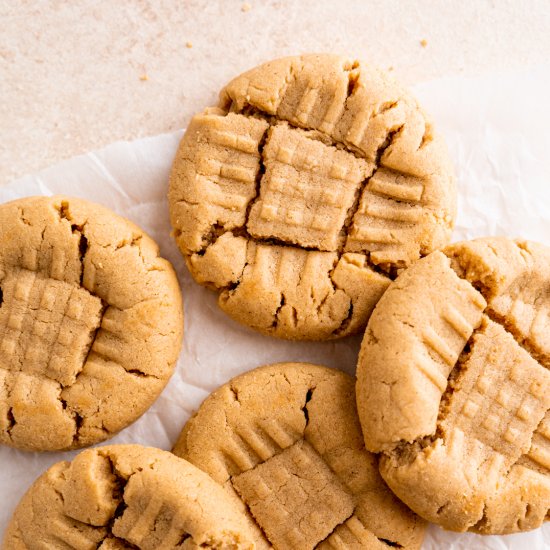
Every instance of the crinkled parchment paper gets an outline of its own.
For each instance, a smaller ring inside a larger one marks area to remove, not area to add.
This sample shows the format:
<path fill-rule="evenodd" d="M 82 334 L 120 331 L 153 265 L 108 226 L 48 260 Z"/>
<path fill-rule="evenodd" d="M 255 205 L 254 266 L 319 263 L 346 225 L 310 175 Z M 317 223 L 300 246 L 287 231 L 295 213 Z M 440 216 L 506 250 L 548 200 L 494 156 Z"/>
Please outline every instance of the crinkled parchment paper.
<path fill-rule="evenodd" d="M 185 343 L 174 376 L 158 400 L 142 418 L 113 439 L 113 443 L 137 443 L 170 449 L 184 423 L 208 393 L 235 375 L 263 364 L 279 361 L 309 361 L 354 372 L 360 337 L 332 343 L 292 343 L 261 336 L 233 322 L 216 307 L 216 295 L 193 283 L 170 236 L 166 196 L 169 168 L 182 132 L 129 142 L 116 143 L 102 150 L 74 158 L 34 175 L 24 177 L 0 189 L 0 203 L 27 195 L 64 193 L 100 202 L 141 225 L 160 245 L 162 255 L 172 261 L 180 277 L 185 303 Z M 451 78 L 417 85 L 413 91 L 434 119 L 439 130 L 445 134 L 458 176 L 458 217 L 454 240 L 490 235 L 518 236 L 550 244 L 550 66 L 508 73 L 474 78 Z M 70 459 L 76 453 L 33 454 L 0 446 L 0 537 L 17 502 L 36 477 L 52 464 L 62 459 Z M 550 523 L 541 529 L 520 535 L 485 537 L 448 533 L 430 526 L 424 545 L 424 549 L 550 549 Z"/>

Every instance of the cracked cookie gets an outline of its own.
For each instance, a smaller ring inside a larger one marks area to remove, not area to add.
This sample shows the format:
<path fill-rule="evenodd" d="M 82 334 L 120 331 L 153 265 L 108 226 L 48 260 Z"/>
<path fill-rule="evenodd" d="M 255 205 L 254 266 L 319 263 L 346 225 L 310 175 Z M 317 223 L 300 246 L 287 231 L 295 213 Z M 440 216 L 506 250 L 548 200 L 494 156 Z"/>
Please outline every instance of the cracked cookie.
<path fill-rule="evenodd" d="M 538 528 L 550 514 L 550 249 L 540 244 L 503 238 L 486 238 L 454 244 L 423 259 L 399 276 L 377 305 L 366 329 L 357 369 L 357 403 L 367 449 L 384 453 L 380 463 L 381 474 L 397 496 L 424 518 L 452 530 L 497 535 Z"/>
<path fill-rule="evenodd" d="M 156 399 L 171 375 L 180 350 L 183 327 L 181 293 L 171 264 L 160 257 L 157 244 L 134 224 L 97 204 L 66 197 L 31 197 L 0 205 L 0 399 L 0 442 L 25 450 L 48 451 L 77 448 L 105 440 L 137 419 Z"/>
<path fill-rule="evenodd" d="M 54 548 L 97 549 L 105 550 L 175 548 L 187 549 L 212 548 L 223 550 L 252 550 L 253 538 L 245 519 L 223 489 L 199 469 L 166 451 L 135 445 L 113 445 L 86 450 L 77 455 L 72 462 L 58 462 L 37 479 L 20 502 L 7 529 L 2 547 L 7 550 Z"/>
<path fill-rule="evenodd" d="M 274 60 L 239 76 L 221 90 L 219 106 L 194 117 L 181 142 L 171 173 L 169 196 L 171 218 L 175 239 L 195 280 L 219 293 L 219 306 L 234 319 L 261 332 L 281 338 L 319 340 L 341 337 L 363 330 L 375 305 L 398 271 L 449 241 L 455 214 L 455 191 L 452 170 L 442 138 L 433 131 L 432 124 L 410 94 L 376 69 L 336 55 L 308 55 Z"/>
<path fill-rule="evenodd" d="M 377 457 L 365 450 L 355 405 L 354 380 L 342 371 L 304 363 L 280 363 L 259 368 L 235 378 L 209 396 L 185 426 L 173 451 L 211 475 L 241 507 L 255 532 L 257 548 L 294 549 L 332 548 L 349 549 L 373 548 L 382 550 L 395 546 L 407 549 L 419 548 L 424 537 L 425 523 L 397 500 L 380 477 Z"/>

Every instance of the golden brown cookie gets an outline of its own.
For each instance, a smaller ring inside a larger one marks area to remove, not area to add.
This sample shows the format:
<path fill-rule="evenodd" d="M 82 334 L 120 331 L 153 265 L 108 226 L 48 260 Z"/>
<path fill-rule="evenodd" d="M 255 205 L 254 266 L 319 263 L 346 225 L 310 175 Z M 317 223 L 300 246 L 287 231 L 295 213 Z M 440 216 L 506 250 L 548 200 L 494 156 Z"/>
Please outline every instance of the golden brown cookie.
<path fill-rule="evenodd" d="M 420 515 L 451 530 L 501 534 L 538 528 L 547 518 L 550 508 L 550 287 L 550 249 L 536 243 L 498 238 L 486 238 L 454 244 L 425 258 L 400 275 L 379 302 L 369 322 L 362 345 L 357 372 L 357 403 L 367 449 L 383 453 L 380 472 L 396 495 Z"/>
<path fill-rule="evenodd" d="M 365 450 L 354 399 L 354 379 L 341 371 L 304 363 L 280 363 L 256 369 L 235 378 L 209 396 L 185 427 L 173 451 L 211 475 L 247 513 L 250 524 L 255 529 L 257 548 L 305 550 L 316 548 L 361 549 L 368 548 L 384 550 L 393 545 L 408 549 L 420 548 L 426 525 L 393 496 L 379 475 L 377 457 Z"/>
<path fill-rule="evenodd" d="M 99 205 L 78 199 L 58 196 L 26 198 L 0 205 L 0 442 L 27 450 L 59 450 L 86 446 L 110 437 L 138 418 L 156 399 L 171 375 L 180 350 L 183 326 L 181 293 L 171 263 L 159 257 L 158 245 L 134 224 Z"/>
<path fill-rule="evenodd" d="M 253 549 L 253 535 L 248 528 L 245 516 L 241 514 L 223 489 L 199 469 L 166 451 L 135 445 L 114 445 L 82 451 L 72 462 L 60 462 L 54 465 L 33 484 L 19 504 L 5 534 L 3 549 L 8 550 L 58 548 L 115 550 L 120 549 L 183 549 L 214 548 L 222 550 Z"/>
<path fill-rule="evenodd" d="M 231 317 L 263 333 L 283 338 L 317 340 L 341 337 L 364 329 L 371 311 L 399 269 L 449 242 L 455 214 L 455 192 L 452 170 L 442 138 L 435 133 L 425 114 L 406 90 L 372 67 L 335 55 L 305 55 L 271 61 L 237 77 L 221 91 L 219 106 L 194 117 L 182 140 L 171 173 L 169 197 L 171 220 L 176 241 L 195 280 L 219 293 L 219 306 Z"/>

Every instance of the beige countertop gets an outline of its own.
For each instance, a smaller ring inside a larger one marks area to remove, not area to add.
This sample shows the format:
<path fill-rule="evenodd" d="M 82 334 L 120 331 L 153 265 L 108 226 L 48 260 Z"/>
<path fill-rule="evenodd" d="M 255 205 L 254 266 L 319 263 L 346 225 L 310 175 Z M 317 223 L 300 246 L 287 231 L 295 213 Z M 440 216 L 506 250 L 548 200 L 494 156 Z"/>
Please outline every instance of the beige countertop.
<path fill-rule="evenodd" d="M 0 0 L 0 184 L 63 159 L 120 139 L 129 139 L 170 131 L 184 126 L 192 114 L 215 101 L 217 90 L 231 77 L 258 63 L 279 56 L 310 51 L 332 51 L 351 54 L 388 69 L 407 84 L 446 75 L 468 75 L 547 61 L 550 56 L 550 5 L 547 0 L 513 1 L 465 0 L 461 1 L 407 0 L 336 1 L 322 0 L 221 1 L 193 0 L 74 0 Z"/>

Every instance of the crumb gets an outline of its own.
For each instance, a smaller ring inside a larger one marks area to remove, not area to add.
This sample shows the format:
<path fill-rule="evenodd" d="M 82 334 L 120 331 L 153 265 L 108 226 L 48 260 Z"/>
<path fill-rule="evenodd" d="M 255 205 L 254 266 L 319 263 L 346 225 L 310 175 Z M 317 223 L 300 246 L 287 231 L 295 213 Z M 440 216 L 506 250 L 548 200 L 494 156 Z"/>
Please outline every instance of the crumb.
<path fill-rule="evenodd" d="M 428 44 L 428 43 L 426 39 L 422 39 L 421 41 L 420 39 L 420 44 L 424 49 Z"/>
<path fill-rule="evenodd" d="M 191 41 L 187 41 L 185 45 L 187 49 L 188 48 L 192 48 L 193 47 L 193 43 Z"/>
<path fill-rule="evenodd" d="M 148 81 L 149 79 L 148 75 L 145 73 L 143 74 L 139 77 L 141 81 Z"/>
<path fill-rule="evenodd" d="M 242 4 L 241 9 L 242 12 L 246 12 L 250 11 L 251 7 L 251 5 L 247 2 L 246 2 Z"/>
<path fill-rule="evenodd" d="M 389 66 L 387 70 L 389 71 L 393 71 L 394 69 L 394 67 L 393 66 Z"/>

